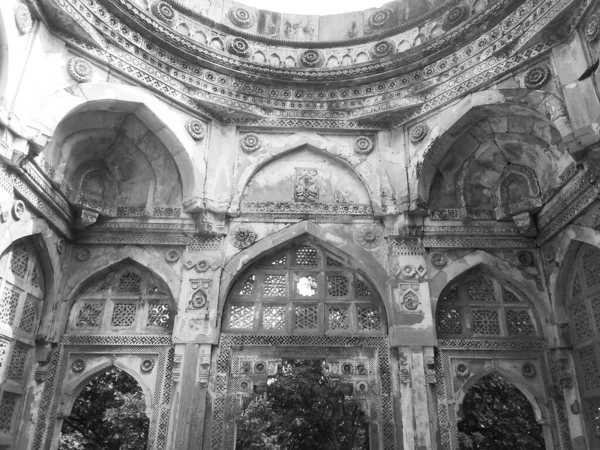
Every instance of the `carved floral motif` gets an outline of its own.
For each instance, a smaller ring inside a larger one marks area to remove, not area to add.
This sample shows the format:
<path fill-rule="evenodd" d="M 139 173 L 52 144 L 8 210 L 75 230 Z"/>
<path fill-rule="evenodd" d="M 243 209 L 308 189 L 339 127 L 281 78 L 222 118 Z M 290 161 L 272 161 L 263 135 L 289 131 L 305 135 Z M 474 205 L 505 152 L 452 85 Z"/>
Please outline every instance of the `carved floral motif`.
<path fill-rule="evenodd" d="M 532 89 L 538 89 L 545 85 L 549 81 L 551 74 L 549 67 L 545 65 L 539 65 L 528 70 L 525 75 L 524 82 L 526 87 Z"/>
<path fill-rule="evenodd" d="M 296 168 L 296 174 L 294 192 L 294 200 L 297 202 L 304 202 L 313 203 L 318 201 L 319 197 L 319 173 L 317 169 Z"/>
<path fill-rule="evenodd" d="M 196 140 L 200 140 L 205 137 L 206 131 L 204 124 L 200 120 L 194 119 L 190 119 L 186 121 L 185 126 L 186 129 L 192 138 Z"/>
<path fill-rule="evenodd" d="M 414 143 L 418 143 L 422 141 L 426 136 L 429 130 L 426 124 L 422 123 L 419 123 L 412 127 L 410 131 L 409 137 L 411 142 Z"/>
<path fill-rule="evenodd" d="M 77 373 L 79 373 L 86 369 L 86 364 L 84 360 L 82 359 L 77 359 L 75 360 L 74 360 L 71 366 L 72 370 Z"/>
<path fill-rule="evenodd" d="M 372 139 L 366 136 L 360 136 L 354 140 L 354 151 L 359 154 L 366 154 L 370 153 L 373 149 L 374 145 Z"/>
<path fill-rule="evenodd" d="M 516 258 L 518 264 L 524 267 L 528 267 L 532 265 L 533 263 L 533 255 L 529 252 L 525 251 L 521 251 L 517 253 Z"/>
<path fill-rule="evenodd" d="M 231 53 L 235 55 L 240 57 L 247 58 L 250 54 L 251 49 L 248 43 L 245 39 L 238 37 L 234 37 L 236 38 L 230 39 L 227 43 L 227 50 Z"/>
<path fill-rule="evenodd" d="M 27 6 L 21 3 L 20 3 L 15 6 L 14 12 L 15 20 L 18 29 L 21 34 L 27 34 L 32 28 L 33 24 L 33 20 L 30 12 Z"/>
<path fill-rule="evenodd" d="M 457 365 L 455 370 L 457 378 L 468 378 L 470 375 L 470 368 L 468 364 L 466 363 L 462 362 L 458 364 Z"/>
<path fill-rule="evenodd" d="M 244 225 L 240 225 L 232 231 L 230 237 L 230 241 L 233 246 L 240 249 L 245 249 L 251 245 L 255 242 L 257 237 L 255 232 L 250 226 Z"/>
<path fill-rule="evenodd" d="M 523 365 L 521 370 L 524 377 L 529 378 L 533 378 L 537 375 L 537 371 L 534 365 L 530 362 L 525 362 Z"/>
<path fill-rule="evenodd" d="M 368 249 L 372 249 L 378 247 L 381 243 L 383 239 L 383 233 L 379 227 L 375 225 L 365 225 L 360 228 L 359 233 L 357 239 L 358 243 L 363 247 Z"/>
<path fill-rule="evenodd" d="M 445 254 L 441 253 L 433 253 L 431 257 L 431 261 L 434 267 L 440 268 L 444 267 L 447 263 L 447 258 Z"/>
<path fill-rule="evenodd" d="M 392 20 L 394 15 L 392 10 L 388 8 L 380 9 L 369 16 L 368 20 L 368 24 L 370 28 L 375 29 L 380 29 L 385 27 L 389 25 Z"/>
<path fill-rule="evenodd" d="M 240 147 L 246 152 L 250 153 L 259 150 L 262 146 L 262 142 L 260 138 L 257 134 L 253 133 L 247 133 L 241 137 L 240 142 Z"/>
<path fill-rule="evenodd" d="M 324 62 L 324 58 L 323 53 L 318 50 L 314 49 L 308 49 L 300 54 L 298 58 L 298 62 L 301 67 L 310 68 L 318 68 L 323 66 Z"/>
<path fill-rule="evenodd" d="M 443 30 L 446 31 L 456 26 L 462 22 L 468 17 L 470 9 L 468 5 L 463 3 L 456 6 L 449 11 L 447 15 L 443 24 Z"/>
<path fill-rule="evenodd" d="M 417 296 L 413 293 L 409 292 L 404 295 L 403 300 L 403 304 L 406 309 L 413 311 L 417 309 L 419 305 L 419 300 Z"/>
<path fill-rule="evenodd" d="M 244 29 L 252 27 L 255 23 L 255 19 L 254 15 L 247 10 L 243 8 L 239 7 L 232 7 L 228 12 L 228 17 L 230 21 L 238 27 Z"/>
<path fill-rule="evenodd" d="M 174 9 L 166 2 L 162 0 L 159 0 L 152 3 L 150 8 L 152 13 L 156 18 L 170 26 L 174 25 L 176 17 Z"/>
<path fill-rule="evenodd" d="M 150 358 L 144 358 L 140 365 L 140 370 L 145 373 L 147 373 L 151 372 L 155 365 L 155 363 L 154 359 Z"/>
<path fill-rule="evenodd" d="M 75 81 L 80 82 L 88 82 L 92 80 L 93 74 L 93 68 L 90 62 L 80 57 L 72 57 L 68 62 L 67 67 L 69 74 Z"/>
<path fill-rule="evenodd" d="M 168 262 L 175 262 L 179 260 L 181 255 L 179 251 L 175 249 L 171 249 L 166 252 L 165 257 Z"/>
<path fill-rule="evenodd" d="M 206 306 L 208 302 L 206 293 L 202 290 L 200 289 L 195 292 L 194 293 L 191 298 L 189 304 L 188 309 L 193 309 L 195 310 L 200 309 Z"/>
<path fill-rule="evenodd" d="M 588 19 L 584 29 L 584 33 L 585 39 L 589 42 L 593 42 L 597 40 L 600 36 L 600 18 L 597 14 L 592 14 Z"/>
<path fill-rule="evenodd" d="M 379 58 L 383 58 L 388 56 L 395 52 L 395 44 L 391 41 L 387 40 L 383 40 L 375 44 L 371 47 L 370 52 L 371 56 L 376 59 Z"/>

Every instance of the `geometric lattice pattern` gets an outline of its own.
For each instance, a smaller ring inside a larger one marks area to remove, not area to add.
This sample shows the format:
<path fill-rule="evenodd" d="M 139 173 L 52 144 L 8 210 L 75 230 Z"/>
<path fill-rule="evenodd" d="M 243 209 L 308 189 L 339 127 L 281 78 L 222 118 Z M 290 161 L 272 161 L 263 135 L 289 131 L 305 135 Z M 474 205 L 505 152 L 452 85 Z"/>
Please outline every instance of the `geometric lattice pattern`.
<path fill-rule="evenodd" d="M 381 330 L 381 320 L 379 308 L 373 307 L 363 307 L 359 306 L 357 309 L 358 313 L 358 326 L 360 330 Z"/>
<path fill-rule="evenodd" d="M 356 283 L 356 295 L 359 297 L 363 297 L 370 296 L 371 294 L 370 290 L 367 284 L 361 280 L 359 278 Z"/>
<path fill-rule="evenodd" d="M 582 291 L 580 279 L 579 277 L 579 273 L 576 273 L 575 280 L 574 278 L 572 293 L 572 297 L 575 297 L 579 295 Z"/>
<path fill-rule="evenodd" d="M 264 294 L 267 296 L 286 296 L 287 292 L 286 275 L 269 274 L 265 274 L 264 281 Z"/>
<path fill-rule="evenodd" d="M 0 403 L 0 433 L 10 434 L 13 416 L 17 402 L 20 396 L 16 394 L 4 391 L 2 395 L 2 399 Z"/>
<path fill-rule="evenodd" d="M 123 274 L 120 278 L 119 283 L 117 288 L 117 292 L 124 293 L 139 293 L 141 290 L 141 277 L 136 274 L 132 272 L 128 272 Z"/>
<path fill-rule="evenodd" d="M 0 322 L 8 325 L 12 325 L 16 312 L 18 306 L 19 298 L 19 293 L 13 290 L 6 285 L 0 299 Z"/>
<path fill-rule="evenodd" d="M 506 303 L 521 303 L 521 300 L 512 292 L 508 290 L 503 288 L 503 301 Z"/>
<path fill-rule="evenodd" d="M 318 328 L 318 310 L 317 306 L 295 306 L 295 328 L 299 330 L 313 330 Z"/>
<path fill-rule="evenodd" d="M 447 293 L 441 298 L 442 303 L 443 302 L 457 302 L 459 299 L 458 290 L 457 286 L 455 286 L 445 292 Z"/>
<path fill-rule="evenodd" d="M 26 274 L 27 270 L 27 266 L 29 258 L 29 253 L 25 247 L 16 247 L 12 252 L 10 263 L 10 269 L 13 274 L 22 278 L 24 278 Z"/>
<path fill-rule="evenodd" d="M 241 295 L 250 295 L 254 294 L 255 279 L 255 275 L 253 274 L 247 279 L 239 293 Z"/>
<path fill-rule="evenodd" d="M 326 263 L 327 267 L 341 267 L 342 265 L 342 263 L 328 256 L 326 258 Z"/>
<path fill-rule="evenodd" d="M 528 310 L 506 310 L 506 317 L 507 327 L 509 335 L 530 335 L 534 334 L 535 330 Z"/>
<path fill-rule="evenodd" d="M 307 246 L 300 246 L 296 251 L 295 259 L 296 265 L 307 266 L 317 266 L 317 252 L 314 248 Z"/>
<path fill-rule="evenodd" d="M 98 327 L 100 322 L 100 316 L 102 309 L 102 304 L 98 303 L 84 303 L 79 311 L 77 319 L 75 324 L 77 327 L 81 327 L 85 326 L 90 327 Z"/>
<path fill-rule="evenodd" d="M 571 311 L 571 322 L 574 333 L 577 341 L 580 342 L 591 337 L 592 335 L 592 330 L 590 320 L 585 303 L 580 303 L 573 307 Z"/>
<path fill-rule="evenodd" d="M 347 329 L 349 326 L 349 322 L 348 307 L 337 307 L 329 306 L 328 311 L 328 315 L 329 319 L 328 324 L 328 328 L 333 330 L 340 329 Z"/>
<path fill-rule="evenodd" d="M 501 334 L 498 311 L 492 310 L 477 310 L 473 309 L 471 313 L 471 321 L 473 333 L 485 335 L 497 335 Z"/>
<path fill-rule="evenodd" d="M 328 296 L 341 297 L 348 295 L 348 278 L 345 276 L 333 276 L 329 275 L 328 278 Z"/>
<path fill-rule="evenodd" d="M 591 302 L 590 302 L 593 313 L 594 319 L 596 326 L 596 330 L 600 335 L 600 297 L 596 297 L 591 299 Z"/>
<path fill-rule="evenodd" d="M 600 284 L 600 250 L 594 247 L 590 247 L 583 257 L 582 262 L 584 272 L 587 286 L 592 287 Z"/>
<path fill-rule="evenodd" d="M 284 329 L 285 325 L 285 307 L 281 306 L 263 306 L 263 325 L 264 329 L 271 330 L 280 330 Z"/>
<path fill-rule="evenodd" d="M 15 345 L 13 349 L 7 373 L 7 379 L 17 382 L 22 382 L 28 352 L 28 348 Z"/>
<path fill-rule="evenodd" d="M 41 289 L 41 280 L 40 273 L 38 269 L 37 265 L 34 265 L 31 272 L 30 276 L 30 280 L 29 280 L 32 287 L 36 288 Z"/>
<path fill-rule="evenodd" d="M 482 272 L 477 272 L 473 277 L 468 280 L 468 292 L 470 301 L 475 302 L 484 302 L 495 301 L 494 289 L 492 281 L 486 276 Z"/>
<path fill-rule="evenodd" d="M 458 335 L 463 333 L 461 314 L 459 310 L 453 309 L 444 309 L 438 308 L 436 316 L 436 323 L 438 334 L 443 335 Z"/>
<path fill-rule="evenodd" d="M 168 328 L 169 327 L 171 314 L 170 315 L 169 305 L 164 303 L 159 303 L 157 304 L 151 304 L 149 308 L 148 313 L 147 326 Z"/>
<path fill-rule="evenodd" d="M 280 255 L 271 261 L 271 265 L 277 266 L 280 265 L 286 265 L 287 263 L 287 254 L 285 253 Z"/>
<path fill-rule="evenodd" d="M 230 328 L 235 329 L 253 329 L 254 305 L 230 305 L 230 315 L 229 324 Z"/>
<path fill-rule="evenodd" d="M 585 402 L 586 406 L 586 411 L 592 425 L 592 431 L 596 439 L 600 439 L 600 399 L 596 398 L 594 399 L 590 399 Z"/>
<path fill-rule="evenodd" d="M 583 374 L 583 382 L 585 390 L 590 390 L 600 388 L 600 370 L 596 356 L 595 349 L 592 347 L 579 352 L 579 359 Z"/>
<path fill-rule="evenodd" d="M 114 306 L 113 311 L 112 318 L 111 322 L 113 326 L 124 327 L 129 327 L 133 325 L 135 321 L 137 309 L 137 304 L 117 303 Z"/>

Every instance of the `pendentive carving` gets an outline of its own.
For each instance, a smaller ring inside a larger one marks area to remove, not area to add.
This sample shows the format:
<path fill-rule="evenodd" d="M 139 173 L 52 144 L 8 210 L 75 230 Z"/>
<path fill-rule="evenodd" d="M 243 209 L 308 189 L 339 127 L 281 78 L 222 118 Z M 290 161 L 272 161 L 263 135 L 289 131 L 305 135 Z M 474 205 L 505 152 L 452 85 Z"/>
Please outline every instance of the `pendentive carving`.
<path fill-rule="evenodd" d="M 196 119 L 190 119 L 185 122 L 185 127 L 188 132 L 192 138 L 196 140 L 200 140 L 205 137 L 206 131 L 204 124 L 200 121 Z"/>
<path fill-rule="evenodd" d="M 532 68 L 527 71 L 524 78 L 524 82 L 526 87 L 532 89 L 538 89 L 544 86 L 549 80 L 551 76 L 551 71 L 547 65 L 543 64 Z"/>
<path fill-rule="evenodd" d="M 255 19 L 254 15 L 247 10 L 243 8 L 239 7 L 232 7 L 228 12 L 228 17 L 230 21 L 238 27 L 244 29 L 252 27 L 255 23 Z"/>
<path fill-rule="evenodd" d="M 318 202 L 319 196 L 319 173 L 317 169 L 299 168 L 295 168 L 295 175 L 294 201 L 299 202 L 304 202 L 313 203 Z"/>
<path fill-rule="evenodd" d="M 255 242 L 257 237 L 255 232 L 250 226 L 244 225 L 240 225 L 232 230 L 230 237 L 230 241 L 233 246 L 239 249 L 244 249 L 250 246 Z"/>
<path fill-rule="evenodd" d="M 155 17 L 169 26 L 174 26 L 176 18 L 174 9 L 166 2 L 162 0 L 159 0 L 152 3 L 150 8 L 152 13 Z"/>
<path fill-rule="evenodd" d="M 253 133 L 247 133 L 241 137 L 240 141 L 240 145 L 243 151 L 250 153 L 259 150 L 262 146 L 262 142 L 260 138 L 257 134 Z"/>
<path fill-rule="evenodd" d="M 76 81 L 82 83 L 91 81 L 93 76 L 93 68 L 90 62 L 83 58 L 79 57 L 73 57 L 68 61 L 67 68 L 70 76 Z"/>
<path fill-rule="evenodd" d="M 147 358 L 143 359 L 140 365 L 140 370 L 145 373 L 148 373 L 152 371 L 155 365 L 155 360 L 151 358 Z"/>
<path fill-rule="evenodd" d="M 79 359 L 74 360 L 71 367 L 73 371 L 74 372 L 79 373 L 86 369 L 86 364 L 84 360 L 79 358 Z"/>
<path fill-rule="evenodd" d="M 366 154 L 370 153 L 373 149 L 374 145 L 372 139 L 366 136 L 360 136 L 354 140 L 354 151 L 359 154 Z"/>
<path fill-rule="evenodd" d="M 585 26 L 584 31 L 585 39 L 589 42 L 593 42 L 597 40 L 600 36 L 600 18 L 597 14 L 593 14 L 589 17 Z"/>
<path fill-rule="evenodd" d="M 365 225 L 360 228 L 357 239 L 358 243 L 363 247 L 368 249 L 372 249 L 378 247 L 381 243 L 383 239 L 383 232 L 378 226 L 374 225 Z"/>
<path fill-rule="evenodd" d="M 239 37 L 235 37 L 235 38 L 228 40 L 226 45 L 227 49 L 230 53 L 243 58 L 246 58 L 250 56 L 251 49 L 249 43 L 244 39 Z"/>
<path fill-rule="evenodd" d="M 394 53 L 395 49 L 395 44 L 391 41 L 387 40 L 383 40 L 375 44 L 371 47 L 370 52 L 371 56 L 375 59 L 382 58 L 386 57 Z"/>
<path fill-rule="evenodd" d="M 417 143 L 421 142 L 426 136 L 429 130 L 427 125 L 423 123 L 419 123 L 412 127 L 410 131 L 409 137 L 411 142 L 416 144 Z"/>
<path fill-rule="evenodd" d="M 468 378 L 471 374 L 469 365 L 467 363 L 461 362 L 457 364 L 455 369 L 456 375 L 459 378 Z"/>
<path fill-rule="evenodd" d="M 439 253 L 433 253 L 431 257 L 431 261 L 433 266 L 437 268 L 441 268 L 445 266 L 447 263 L 447 257 L 445 254 L 441 253 L 437 252 Z"/>
<path fill-rule="evenodd" d="M 308 49 L 301 53 L 298 58 L 298 62 L 301 67 L 310 68 L 319 68 L 323 66 L 324 62 L 324 56 L 322 52 L 318 50 L 314 49 Z"/>
<path fill-rule="evenodd" d="M 27 34 L 32 29 L 33 25 L 33 21 L 29 8 L 24 4 L 20 3 L 15 6 L 14 12 L 15 20 L 18 29 L 21 34 Z"/>
<path fill-rule="evenodd" d="M 536 376 L 537 372 L 535 365 L 530 362 L 525 362 L 522 366 L 521 371 L 524 377 L 527 378 L 533 378 Z"/>
<path fill-rule="evenodd" d="M 368 17 L 368 24 L 370 28 L 375 29 L 379 29 L 384 28 L 390 25 L 392 21 L 394 14 L 392 10 L 388 8 L 384 8 L 376 11 Z"/>

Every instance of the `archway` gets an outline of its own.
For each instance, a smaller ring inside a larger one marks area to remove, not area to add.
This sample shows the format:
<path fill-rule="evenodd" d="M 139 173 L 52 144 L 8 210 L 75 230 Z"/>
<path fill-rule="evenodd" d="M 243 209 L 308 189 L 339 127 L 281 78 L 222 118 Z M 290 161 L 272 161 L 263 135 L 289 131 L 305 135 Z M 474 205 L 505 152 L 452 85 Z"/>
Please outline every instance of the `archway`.
<path fill-rule="evenodd" d="M 533 408 L 528 399 L 519 389 L 495 372 L 493 372 L 482 377 L 471 385 L 463 399 L 461 407 L 462 416 L 458 423 L 458 434 L 460 448 L 469 449 L 484 449 L 489 450 L 509 448 L 516 450 L 546 449 L 542 426 L 537 422 Z"/>
<path fill-rule="evenodd" d="M 85 449 L 104 450 L 141 450 L 146 448 L 149 430 L 149 419 L 146 415 L 146 403 L 143 391 L 135 379 L 124 371 L 113 366 L 107 371 L 94 378 L 84 386 L 75 401 L 70 415 L 64 418 L 59 445 L 59 450 Z"/>

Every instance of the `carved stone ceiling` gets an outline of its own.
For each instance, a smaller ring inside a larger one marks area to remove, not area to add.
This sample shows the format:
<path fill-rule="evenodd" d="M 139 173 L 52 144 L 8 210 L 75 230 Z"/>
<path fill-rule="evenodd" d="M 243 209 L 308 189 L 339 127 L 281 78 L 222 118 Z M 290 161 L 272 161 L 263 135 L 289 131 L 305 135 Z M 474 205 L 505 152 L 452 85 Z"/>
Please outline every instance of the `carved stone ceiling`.
<path fill-rule="evenodd" d="M 322 126 L 336 128 L 380 128 L 405 123 L 470 92 L 484 88 L 503 75 L 544 54 L 575 29 L 592 0 L 490 0 L 485 9 L 476 13 L 466 4 L 450 1 L 420 17 L 354 40 L 307 42 L 268 38 L 210 20 L 172 0 L 157 1 L 146 11 L 130 0 L 37 0 L 48 22 L 61 37 L 92 60 L 117 70 L 132 79 L 132 83 L 148 87 L 197 112 L 232 124 L 276 126 Z M 408 35 L 415 37 L 408 49 L 400 47 Z M 333 58 L 348 64 L 336 66 Z"/>

